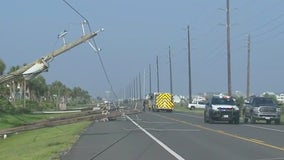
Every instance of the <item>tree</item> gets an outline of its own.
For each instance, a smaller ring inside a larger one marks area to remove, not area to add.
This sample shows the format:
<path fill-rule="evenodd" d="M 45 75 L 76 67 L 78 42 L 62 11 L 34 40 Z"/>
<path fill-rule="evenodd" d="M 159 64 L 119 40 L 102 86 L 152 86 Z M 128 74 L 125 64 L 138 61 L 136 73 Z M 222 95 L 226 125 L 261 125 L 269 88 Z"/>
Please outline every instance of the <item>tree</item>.
<path fill-rule="evenodd" d="M 279 102 L 277 100 L 277 99 L 276 95 L 267 93 L 266 93 L 262 96 L 268 98 L 272 98 L 275 103 Z"/>
<path fill-rule="evenodd" d="M 18 77 L 17 79 L 14 79 L 9 82 L 8 83 L 10 91 L 10 100 L 11 100 L 13 105 L 15 105 L 16 96 L 17 88 L 16 86 L 19 82 L 20 81 Z M 21 67 L 19 66 L 12 66 L 9 71 L 8 73 L 11 73 L 19 69 Z"/>
<path fill-rule="evenodd" d="M 6 66 L 3 60 L 1 58 L 0 60 L 0 75 L 4 75 L 3 74 L 6 68 Z"/>
<path fill-rule="evenodd" d="M 89 103 L 91 99 L 91 97 L 88 92 L 84 90 L 79 87 L 74 87 L 72 91 L 72 99 L 76 101 L 77 103 L 84 104 Z"/>
<path fill-rule="evenodd" d="M 7 87 L 5 86 L 7 85 L 2 85 L 0 86 L 1 96 L 7 97 L 8 96 L 9 98 L 9 91 Z M 3 75 L 4 73 L 4 69 L 5 71 L 6 66 L 3 60 L 0 59 L 0 75 Z"/>
<path fill-rule="evenodd" d="M 48 87 L 46 83 L 46 81 L 43 76 L 40 75 L 35 78 L 31 79 L 32 80 L 27 81 L 27 89 L 29 92 L 29 96 L 31 100 L 39 101 L 37 102 L 41 101 L 42 97 L 48 96 L 47 95 Z"/>

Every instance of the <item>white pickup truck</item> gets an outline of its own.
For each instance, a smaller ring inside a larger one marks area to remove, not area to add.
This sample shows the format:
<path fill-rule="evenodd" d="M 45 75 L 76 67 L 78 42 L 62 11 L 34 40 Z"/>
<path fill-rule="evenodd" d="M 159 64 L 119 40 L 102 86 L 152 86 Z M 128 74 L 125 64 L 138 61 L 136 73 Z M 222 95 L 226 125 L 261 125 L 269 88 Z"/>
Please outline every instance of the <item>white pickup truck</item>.
<path fill-rule="evenodd" d="M 193 102 L 188 104 L 188 108 L 191 110 L 193 110 L 197 108 L 200 109 L 204 109 L 205 108 L 206 102 L 202 101 L 195 101 Z"/>

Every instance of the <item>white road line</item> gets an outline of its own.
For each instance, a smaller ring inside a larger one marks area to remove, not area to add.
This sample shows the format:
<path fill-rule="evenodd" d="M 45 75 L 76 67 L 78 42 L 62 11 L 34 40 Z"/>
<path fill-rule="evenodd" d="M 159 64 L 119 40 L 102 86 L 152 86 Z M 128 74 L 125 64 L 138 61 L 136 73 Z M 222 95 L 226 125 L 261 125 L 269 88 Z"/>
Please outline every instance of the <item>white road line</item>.
<path fill-rule="evenodd" d="M 149 130 L 153 131 L 162 132 L 172 131 L 177 132 L 198 132 L 201 130 L 193 129 L 164 129 L 150 128 L 144 128 L 144 129 L 149 131 Z M 135 131 L 136 130 L 141 130 L 139 129 L 128 129 L 124 128 L 124 130 L 129 130 L 127 131 L 131 130 Z"/>
<path fill-rule="evenodd" d="M 126 115 L 127 118 L 135 125 L 147 135 L 160 145 L 162 147 L 176 158 L 179 160 L 185 160 L 185 159 L 175 152 L 170 148 L 154 136 L 147 131 L 134 121 L 128 116 Z"/>
<path fill-rule="evenodd" d="M 157 124 L 175 124 L 175 122 L 156 122 L 144 121 L 140 121 L 143 123 Z"/>
<path fill-rule="evenodd" d="M 279 132 L 284 133 L 284 130 L 280 130 L 271 128 L 263 127 L 251 125 L 242 125 L 248 127 L 249 127 L 262 129 L 267 130 Z"/>
<path fill-rule="evenodd" d="M 261 159 L 256 159 L 259 160 L 283 160 L 284 158 L 284 157 L 281 157 L 277 158 L 273 158 Z"/>

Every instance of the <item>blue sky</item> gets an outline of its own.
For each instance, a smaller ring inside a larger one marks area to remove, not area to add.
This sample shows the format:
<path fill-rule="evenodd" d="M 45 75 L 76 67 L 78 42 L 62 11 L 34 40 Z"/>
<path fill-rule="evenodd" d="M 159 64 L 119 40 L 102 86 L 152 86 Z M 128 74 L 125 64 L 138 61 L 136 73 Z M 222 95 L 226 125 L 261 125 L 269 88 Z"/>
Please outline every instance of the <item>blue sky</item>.
<path fill-rule="evenodd" d="M 188 95 L 187 33 L 186 28 L 190 24 L 192 71 L 192 94 L 207 92 L 227 92 L 226 41 L 226 16 L 225 9 L 227 0 L 154 0 L 135 1 L 131 0 L 69 0 L 68 2 L 87 18 L 93 30 L 106 29 L 95 38 L 98 46 L 102 49 L 101 56 L 114 89 L 119 94 L 131 84 L 133 84 L 140 72 L 142 83 L 145 70 L 148 74 L 148 65 L 152 65 L 152 90 L 156 92 L 156 56 L 159 57 L 160 91 L 170 92 L 168 48 L 171 45 L 173 78 L 173 93 L 181 95 Z M 230 6 L 231 10 L 231 36 L 232 90 L 246 93 L 247 34 L 251 34 L 251 93 L 259 94 L 264 91 L 284 92 L 283 84 L 284 74 L 283 66 L 284 14 L 283 8 L 284 0 L 231 0 Z M 1 44 L 0 51 L 1 57 L 8 67 L 29 63 L 62 46 L 62 41 L 57 39 L 57 34 L 65 29 L 69 32 L 66 38 L 67 43 L 80 37 L 82 33 L 80 24 L 83 20 L 61 0 L 40 1 L 32 0 L 22 1 L 18 0 L 2 1 L 0 8 L 1 12 L 0 17 L 1 21 L 0 26 Z M 49 84 L 56 80 L 61 81 L 69 87 L 79 86 L 87 91 L 93 96 L 105 96 L 110 87 L 105 77 L 98 57 L 87 44 L 83 44 L 57 57 L 50 64 L 49 72 L 42 74 Z M 149 91 L 148 76 L 146 74 L 146 92 Z"/>

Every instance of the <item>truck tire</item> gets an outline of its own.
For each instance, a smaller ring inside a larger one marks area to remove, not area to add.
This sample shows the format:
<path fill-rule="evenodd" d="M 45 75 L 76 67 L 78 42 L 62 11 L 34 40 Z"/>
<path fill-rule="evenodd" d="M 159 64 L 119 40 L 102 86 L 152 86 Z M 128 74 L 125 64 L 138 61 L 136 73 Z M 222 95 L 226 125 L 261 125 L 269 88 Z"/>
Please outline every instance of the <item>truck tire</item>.
<path fill-rule="evenodd" d="M 280 123 L 280 119 L 276 119 L 275 122 L 275 124 L 279 125 Z"/>
<path fill-rule="evenodd" d="M 248 123 L 248 119 L 245 115 L 244 119 L 244 123 Z"/>
<path fill-rule="evenodd" d="M 208 121 L 206 117 L 206 112 L 204 110 L 204 123 L 208 123 Z"/>
<path fill-rule="evenodd" d="M 251 115 L 250 120 L 251 124 L 255 124 L 256 123 L 256 119 Z"/>
<path fill-rule="evenodd" d="M 239 124 L 239 117 L 236 117 L 234 120 L 235 125 L 236 124 Z"/>
<path fill-rule="evenodd" d="M 210 110 L 209 113 L 208 120 L 211 125 L 212 123 L 213 125 L 214 121 L 211 115 L 211 114 Z"/>

